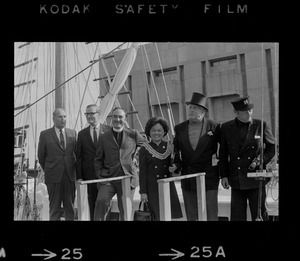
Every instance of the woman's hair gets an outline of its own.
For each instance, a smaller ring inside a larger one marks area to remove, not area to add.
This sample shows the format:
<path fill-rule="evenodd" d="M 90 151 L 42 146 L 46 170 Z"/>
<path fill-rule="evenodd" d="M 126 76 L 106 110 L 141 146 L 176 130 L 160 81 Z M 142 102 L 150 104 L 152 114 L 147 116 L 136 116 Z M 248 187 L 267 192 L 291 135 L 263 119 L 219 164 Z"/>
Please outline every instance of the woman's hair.
<path fill-rule="evenodd" d="M 147 137 L 150 137 L 150 131 L 153 126 L 157 124 L 160 124 L 163 128 L 164 132 L 164 136 L 168 133 L 169 129 L 169 127 L 167 121 L 160 117 L 152 117 L 154 118 L 150 118 L 147 122 L 145 128 L 145 135 L 146 133 Z"/>

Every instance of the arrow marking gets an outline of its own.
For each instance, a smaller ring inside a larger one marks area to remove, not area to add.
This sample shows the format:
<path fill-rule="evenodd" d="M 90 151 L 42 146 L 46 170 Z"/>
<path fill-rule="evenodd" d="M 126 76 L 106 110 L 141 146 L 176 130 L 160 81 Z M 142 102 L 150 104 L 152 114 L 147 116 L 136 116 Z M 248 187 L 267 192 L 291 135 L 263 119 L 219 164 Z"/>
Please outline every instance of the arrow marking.
<path fill-rule="evenodd" d="M 161 256 L 173 256 L 172 260 L 174 260 L 185 255 L 184 253 L 179 251 L 172 248 L 170 249 L 174 252 L 176 253 L 163 253 L 158 255 Z"/>
<path fill-rule="evenodd" d="M 31 256 L 40 256 L 45 257 L 44 260 L 46 260 L 52 258 L 56 256 L 56 254 L 46 249 L 43 250 L 49 253 L 41 254 L 31 254 Z"/>

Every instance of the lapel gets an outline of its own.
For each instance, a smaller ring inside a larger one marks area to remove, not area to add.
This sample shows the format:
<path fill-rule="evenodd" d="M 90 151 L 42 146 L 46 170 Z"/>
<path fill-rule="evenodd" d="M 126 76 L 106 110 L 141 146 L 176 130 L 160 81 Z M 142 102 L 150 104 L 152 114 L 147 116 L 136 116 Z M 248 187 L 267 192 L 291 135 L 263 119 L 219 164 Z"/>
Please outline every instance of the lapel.
<path fill-rule="evenodd" d="M 95 148 L 95 145 L 92 139 L 90 132 L 90 126 L 88 126 L 85 130 L 85 134 L 90 145 L 90 146 L 94 146 Z M 97 143 L 99 140 L 98 138 Z"/>
<path fill-rule="evenodd" d="M 55 128 L 56 127 L 53 127 L 51 133 L 55 141 L 60 149 L 64 151 L 64 147 L 63 149 L 62 147 L 56 133 Z M 66 135 L 66 140 L 67 140 L 67 133 Z M 65 128 L 65 132 L 66 134 L 66 130 Z M 66 144 L 67 141 L 65 141 Z"/>
<path fill-rule="evenodd" d="M 189 121 L 186 121 L 184 125 L 183 126 L 183 131 L 184 135 L 183 136 L 183 144 L 186 144 L 186 147 L 193 153 L 194 151 L 190 142 L 189 135 L 188 125 Z"/>
<path fill-rule="evenodd" d="M 108 130 L 110 137 L 111 135 L 111 138 L 114 144 L 119 147 L 118 143 L 115 137 L 113 132 L 113 128 L 111 127 L 109 131 Z"/>
<path fill-rule="evenodd" d="M 65 150 L 66 150 L 68 146 L 68 142 L 70 138 L 71 134 L 67 128 L 65 128 Z"/>
<path fill-rule="evenodd" d="M 122 139 L 120 148 L 123 148 L 124 146 L 125 140 L 128 138 L 126 137 L 127 135 L 126 129 L 125 126 L 122 132 Z"/>
<path fill-rule="evenodd" d="M 185 133 L 184 137 L 185 145 L 186 143 L 189 149 L 192 153 L 191 155 L 195 155 L 193 153 L 197 151 L 199 154 L 199 149 L 203 148 L 205 147 L 203 141 L 205 140 L 204 138 L 207 131 L 207 129 L 208 123 L 206 118 L 204 118 L 203 121 L 202 134 L 201 132 L 195 150 L 193 149 L 191 144 L 190 141 L 189 136 L 188 121 L 186 121 L 186 123 L 183 128 L 184 128 L 184 133 Z"/>
<path fill-rule="evenodd" d="M 252 139 L 254 130 L 256 127 L 256 123 L 255 125 L 253 121 L 249 124 L 245 140 L 241 147 L 240 148 L 239 153 L 240 153 L 244 150 L 251 139 Z"/>
<path fill-rule="evenodd" d="M 200 134 L 197 145 L 195 151 L 197 151 L 197 153 L 201 153 L 201 149 L 202 150 L 205 148 L 208 141 L 208 139 L 206 139 L 207 127 L 208 123 L 206 118 L 204 118 L 203 121 L 202 133 L 200 133 Z"/>

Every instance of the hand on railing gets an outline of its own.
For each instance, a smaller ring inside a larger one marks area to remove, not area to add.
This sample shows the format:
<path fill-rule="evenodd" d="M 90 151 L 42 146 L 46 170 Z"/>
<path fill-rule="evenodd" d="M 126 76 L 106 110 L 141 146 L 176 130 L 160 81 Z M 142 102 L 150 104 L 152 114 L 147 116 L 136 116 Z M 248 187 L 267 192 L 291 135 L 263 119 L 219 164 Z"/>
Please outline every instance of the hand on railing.
<path fill-rule="evenodd" d="M 221 183 L 224 189 L 229 189 L 230 188 L 228 179 L 229 178 L 226 177 L 222 178 Z"/>
<path fill-rule="evenodd" d="M 177 168 L 178 167 L 174 164 L 173 163 L 170 167 L 169 165 L 169 172 L 173 173 Z"/>

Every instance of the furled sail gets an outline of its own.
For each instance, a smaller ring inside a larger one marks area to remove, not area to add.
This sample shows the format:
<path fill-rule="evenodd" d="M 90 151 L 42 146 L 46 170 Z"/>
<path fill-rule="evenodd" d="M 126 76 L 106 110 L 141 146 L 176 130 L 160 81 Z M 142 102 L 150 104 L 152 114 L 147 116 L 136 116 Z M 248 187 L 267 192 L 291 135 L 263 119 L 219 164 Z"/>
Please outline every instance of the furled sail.
<path fill-rule="evenodd" d="M 134 64 L 137 52 L 138 47 L 138 43 L 132 43 L 130 47 L 126 52 L 122 60 L 120 65 L 117 70 L 116 74 L 110 87 L 109 91 L 106 95 L 101 102 L 100 107 L 101 114 L 100 119 L 100 123 L 104 123 L 108 115 L 112 109 L 118 93 L 124 84 Z"/>

